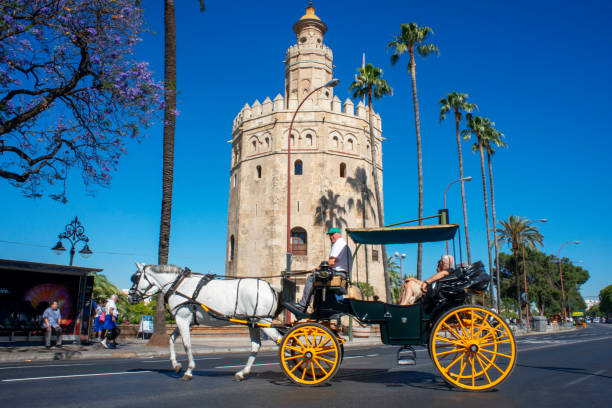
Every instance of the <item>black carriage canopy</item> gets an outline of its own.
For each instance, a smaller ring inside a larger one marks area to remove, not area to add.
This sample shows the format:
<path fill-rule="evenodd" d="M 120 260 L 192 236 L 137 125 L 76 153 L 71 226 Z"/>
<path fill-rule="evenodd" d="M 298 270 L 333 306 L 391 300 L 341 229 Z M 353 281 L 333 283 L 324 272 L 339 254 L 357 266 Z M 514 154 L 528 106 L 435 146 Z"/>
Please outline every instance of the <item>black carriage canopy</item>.
<path fill-rule="evenodd" d="M 360 228 L 350 228 L 346 230 L 348 234 L 356 243 L 363 244 L 398 244 L 447 241 L 453 239 L 458 228 L 458 224 L 447 224 L 443 225 L 400 226 L 396 227 Z"/>

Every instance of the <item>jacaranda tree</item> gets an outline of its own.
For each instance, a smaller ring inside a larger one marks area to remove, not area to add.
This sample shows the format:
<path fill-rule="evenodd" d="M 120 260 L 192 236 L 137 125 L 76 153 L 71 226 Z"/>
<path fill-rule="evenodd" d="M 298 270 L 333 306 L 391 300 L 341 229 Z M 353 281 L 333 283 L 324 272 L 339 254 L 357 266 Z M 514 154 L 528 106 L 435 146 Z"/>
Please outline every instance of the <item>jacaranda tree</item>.
<path fill-rule="evenodd" d="M 47 187 L 53 198 L 66 201 L 66 181 L 71 170 L 80 175 L 86 186 L 107 186 L 129 139 L 139 137 L 139 129 L 150 125 L 163 104 L 161 83 L 155 81 L 147 63 L 134 59 L 133 52 L 143 30 L 143 15 L 133 0 L 0 0 L 0 176 L 19 188 L 29 197 L 39 197 Z"/>

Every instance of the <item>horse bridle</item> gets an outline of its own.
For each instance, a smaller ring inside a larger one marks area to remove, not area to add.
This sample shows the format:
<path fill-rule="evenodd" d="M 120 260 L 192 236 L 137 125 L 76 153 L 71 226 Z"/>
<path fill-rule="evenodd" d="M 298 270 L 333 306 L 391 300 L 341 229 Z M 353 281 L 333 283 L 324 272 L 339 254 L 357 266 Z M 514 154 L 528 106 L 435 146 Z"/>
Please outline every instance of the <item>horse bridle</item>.
<path fill-rule="evenodd" d="M 129 296 L 133 298 L 137 295 L 141 299 L 152 296 L 146 293 L 152 288 L 156 286 L 156 284 L 151 282 L 147 276 L 145 272 L 146 264 L 134 274 L 131 278 L 133 284 L 132 288 L 130 288 L 129 292 Z M 140 281 L 143 277 L 148 284 L 147 288 L 143 290 L 139 289 L 139 285 Z"/>

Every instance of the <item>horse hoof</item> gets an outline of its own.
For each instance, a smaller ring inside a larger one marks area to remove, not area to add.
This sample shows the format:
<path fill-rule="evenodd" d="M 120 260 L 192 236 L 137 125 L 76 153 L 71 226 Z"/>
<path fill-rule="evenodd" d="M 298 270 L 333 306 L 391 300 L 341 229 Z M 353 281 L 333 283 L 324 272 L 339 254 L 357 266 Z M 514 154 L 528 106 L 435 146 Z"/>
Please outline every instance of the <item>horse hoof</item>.
<path fill-rule="evenodd" d="M 188 381 L 192 380 L 192 375 L 185 374 L 182 378 L 183 381 Z"/>
<path fill-rule="evenodd" d="M 178 364 L 174 366 L 175 373 L 179 374 L 178 373 L 182 370 L 182 364 L 178 363 Z"/>
<path fill-rule="evenodd" d="M 236 373 L 234 376 L 234 380 L 237 381 L 242 381 L 246 378 L 245 377 L 244 375 L 240 373 Z"/>

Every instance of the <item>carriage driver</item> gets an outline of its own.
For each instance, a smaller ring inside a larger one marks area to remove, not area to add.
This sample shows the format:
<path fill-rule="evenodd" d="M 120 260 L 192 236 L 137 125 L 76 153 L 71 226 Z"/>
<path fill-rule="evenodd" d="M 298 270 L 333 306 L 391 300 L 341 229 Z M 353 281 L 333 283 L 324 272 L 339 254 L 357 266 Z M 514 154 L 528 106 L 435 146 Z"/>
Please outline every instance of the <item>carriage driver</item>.
<path fill-rule="evenodd" d="M 329 256 L 328 264 L 335 274 L 341 276 L 346 279 L 349 266 L 349 249 L 346 241 L 342 236 L 341 230 L 338 228 L 331 228 L 327 233 L 332 244 Z M 313 291 L 314 279 L 314 272 L 320 269 L 320 266 L 312 270 L 313 273 L 309 275 L 306 280 L 301 300 L 297 303 L 294 303 L 293 306 L 303 312 L 307 310 Z"/>

